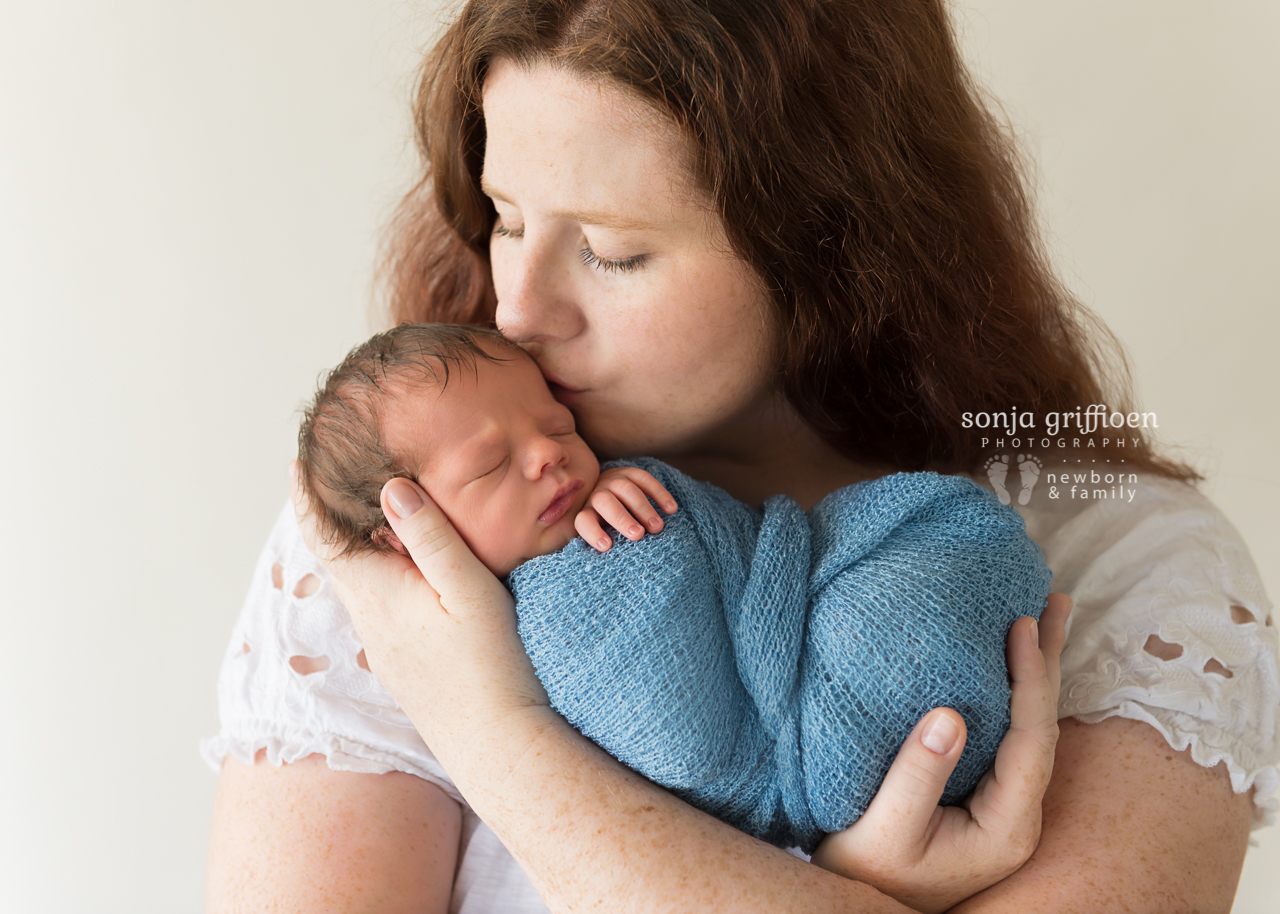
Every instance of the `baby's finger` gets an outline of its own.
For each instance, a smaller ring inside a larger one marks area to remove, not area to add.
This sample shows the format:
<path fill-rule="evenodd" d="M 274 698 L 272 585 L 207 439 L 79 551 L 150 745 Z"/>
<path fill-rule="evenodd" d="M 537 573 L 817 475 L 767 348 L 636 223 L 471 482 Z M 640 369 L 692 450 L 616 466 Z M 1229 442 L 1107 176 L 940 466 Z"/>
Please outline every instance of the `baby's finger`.
<path fill-rule="evenodd" d="M 627 510 L 615 495 L 611 491 L 602 489 L 593 493 L 590 499 L 590 506 L 596 510 L 604 521 L 608 523 L 629 539 L 635 541 L 641 539 L 645 530 Z"/>
<path fill-rule="evenodd" d="M 677 507 L 675 499 L 656 477 L 646 471 L 634 467 L 624 474 L 633 482 L 651 499 L 655 502 L 668 514 L 676 513 Z"/>
<path fill-rule="evenodd" d="M 579 535 L 589 544 L 601 552 L 607 551 L 612 545 L 611 539 L 605 532 L 600 523 L 600 516 L 593 508 L 587 507 L 580 511 L 575 519 L 575 528 Z"/>
<path fill-rule="evenodd" d="M 629 477 L 619 477 L 609 481 L 608 488 L 621 502 L 633 517 L 641 523 L 651 532 L 657 533 L 664 525 L 662 520 L 653 507 L 645 493 L 635 481 Z"/>

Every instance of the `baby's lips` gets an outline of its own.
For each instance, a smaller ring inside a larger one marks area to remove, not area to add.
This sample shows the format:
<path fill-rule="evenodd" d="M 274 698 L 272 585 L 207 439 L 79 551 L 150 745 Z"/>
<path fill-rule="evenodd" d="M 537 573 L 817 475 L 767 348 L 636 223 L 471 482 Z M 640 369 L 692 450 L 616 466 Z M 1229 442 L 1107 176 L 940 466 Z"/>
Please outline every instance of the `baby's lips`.
<path fill-rule="evenodd" d="M 583 488 L 584 482 L 578 479 L 568 481 L 559 488 L 550 503 L 539 517 L 539 521 L 550 526 L 562 518 L 572 504 L 574 495 Z"/>

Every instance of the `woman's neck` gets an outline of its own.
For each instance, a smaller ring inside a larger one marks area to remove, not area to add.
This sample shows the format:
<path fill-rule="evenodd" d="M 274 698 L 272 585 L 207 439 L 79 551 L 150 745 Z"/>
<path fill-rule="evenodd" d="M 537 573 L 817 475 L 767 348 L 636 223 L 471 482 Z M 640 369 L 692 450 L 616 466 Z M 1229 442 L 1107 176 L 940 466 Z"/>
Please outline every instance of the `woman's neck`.
<path fill-rule="evenodd" d="M 758 506 L 771 496 L 782 494 L 791 497 L 807 510 L 829 493 L 839 488 L 890 473 L 892 469 L 858 464 L 843 456 L 828 444 L 784 402 L 775 403 L 717 429 L 698 446 L 678 454 L 664 455 L 663 459 L 691 477 L 711 482 L 741 501 Z"/>

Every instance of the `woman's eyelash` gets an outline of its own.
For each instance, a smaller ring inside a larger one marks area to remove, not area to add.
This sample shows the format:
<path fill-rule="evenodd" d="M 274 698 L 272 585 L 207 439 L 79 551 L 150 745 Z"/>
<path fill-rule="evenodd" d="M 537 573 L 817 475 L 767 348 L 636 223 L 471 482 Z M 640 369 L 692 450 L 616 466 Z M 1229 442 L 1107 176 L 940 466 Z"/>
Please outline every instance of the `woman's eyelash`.
<path fill-rule="evenodd" d="M 607 272 L 630 272 L 640 269 L 646 260 L 646 255 L 636 255 L 622 259 L 611 259 L 598 256 L 588 247 L 584 246 L 581 250 L 580 255 L 585 265 L 597 267 Z"/>
<path fill-rule="evenodd" d="M 647 258 L 643 254 L 621 259 L 614 259 L 601 257 L 593 252 L 589 247 L 584 246 L 579 253 L 584 264 L 609 272 L 631 272 L 637 270 L 643 266 Z M 507 227 L 496 221 L 492 230 L 493 235 L 518 239 L 523 237 L 523 229 L 515 229 Z"/>

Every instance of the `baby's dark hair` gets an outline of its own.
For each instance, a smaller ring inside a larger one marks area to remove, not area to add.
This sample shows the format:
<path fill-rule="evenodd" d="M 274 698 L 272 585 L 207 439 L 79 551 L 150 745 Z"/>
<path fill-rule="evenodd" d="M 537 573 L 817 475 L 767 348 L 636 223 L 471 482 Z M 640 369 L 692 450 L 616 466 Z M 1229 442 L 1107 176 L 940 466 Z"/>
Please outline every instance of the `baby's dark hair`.
<path fill-rule="evenodd" d="M 299 481 L 319 522 L 322 538 L 343 557 L 375 551 L 396 551 L 397 542 L 381 508 L 380 493 L 387 480 L 397 476 L 412 478 L 414 474 L 389 452 L 382 434 L 382 411 L 387 397 L 432 385 L 445 388 L 451 369 L 476 368 L 476 360 L 505 361 L 482 348 L 481 341 L 522 356 L 519 349 L 495 331 L 474 326 L 435 323 L 427 324 L 404 324 L 375 336 L 351 350 L 342 362 L 325 376 L 312 402 L 305 410 L 298 437 Z"/>

